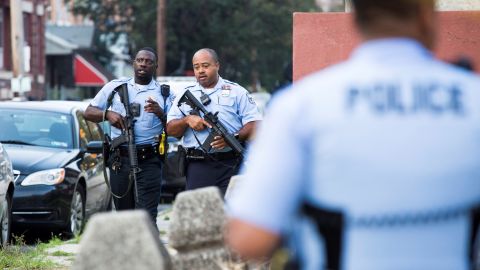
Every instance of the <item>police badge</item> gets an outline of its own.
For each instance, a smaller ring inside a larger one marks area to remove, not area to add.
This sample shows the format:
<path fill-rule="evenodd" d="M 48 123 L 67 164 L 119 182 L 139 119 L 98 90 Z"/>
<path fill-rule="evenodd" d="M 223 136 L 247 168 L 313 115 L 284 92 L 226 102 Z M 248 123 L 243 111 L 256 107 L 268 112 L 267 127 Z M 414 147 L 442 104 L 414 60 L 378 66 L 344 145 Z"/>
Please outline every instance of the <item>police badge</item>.
<path fill-rule="evenodd" d="M 222 85 L 221 92 L 221 96 L 224 97 L 228 97 L 230 94 L 231 89 L 230 85 Z"/>

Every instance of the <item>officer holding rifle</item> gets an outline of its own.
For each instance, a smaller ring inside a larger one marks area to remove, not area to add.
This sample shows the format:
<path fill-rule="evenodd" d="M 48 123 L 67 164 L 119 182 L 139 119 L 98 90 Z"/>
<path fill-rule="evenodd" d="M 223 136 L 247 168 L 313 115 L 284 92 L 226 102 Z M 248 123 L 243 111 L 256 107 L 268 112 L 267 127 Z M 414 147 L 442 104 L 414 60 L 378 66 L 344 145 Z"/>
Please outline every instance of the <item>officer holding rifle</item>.
<path fill-rule="evenodd" d="M 170 96 L 162 95 L 161 86 L 154 79 L 155 72 L 157 67 L 157 55 L 153 49 L 147 47 L 139 50 L 136 55 L 133 63 L 134 73 L 134 78 L 114 80 L 106 84 L 97 94 L 85 112 L 85 118 L 91 121 L 98 122 L 108 120 L 112 126 L 111 132 L 113 141 L 123 135 L 128 128 L 127 113 L 121 93 L 122 86 L 128 90 L 128 108 L 133 118 L 133 130 L 136 156 L 138 163 L 137 168 L 133 171 L 136 181 L 132 183 L 132 159 L 129 155 L 128 142 L 122 143 L 111 152 L 109 160 L 111 184 L 116 210 L 122 210 L 140 208 L 147 210 L 155 224 L 157 213 L 157 208 L 160 200 L 161 178 L 162 163 L 158 151 L 158 137 L 163 130 L 162 120 L 171 104 Z"/>
<path fill-rule="evenodd" d="M 240 154 L 228 145 L 224 137 L 217 133 L 211 122 L 205 119 L 204 113 L 194 108 L 185 102 L 182 102 L 185 95 L 178 95 L 167 116 L 167 128 L 168 134 L 179 138 L 183 136 L 183 146 L 187 155 L 186 176 L 187 182 L 186 189 L 189 190 L 209 186 L 217 186 L 225 194 L 230 178 L 237 173 L 242 159 Z M 257 121 L 261 120 L 261 115 L 253 99 L 246 89 L 235 83 L 221 78 L 218 73 L 220 65 L 217 53 L 213 49 L 205 48 L 199 50 L 194 54 L 192 62 L 197 83 L 185 88 L 185 92 L 189 91 L 206 109 L 213 114 L 217 113 L 218 119 L 230 134 L 234 136 L 237 141 L 244 143 L 251 137 Z"/>

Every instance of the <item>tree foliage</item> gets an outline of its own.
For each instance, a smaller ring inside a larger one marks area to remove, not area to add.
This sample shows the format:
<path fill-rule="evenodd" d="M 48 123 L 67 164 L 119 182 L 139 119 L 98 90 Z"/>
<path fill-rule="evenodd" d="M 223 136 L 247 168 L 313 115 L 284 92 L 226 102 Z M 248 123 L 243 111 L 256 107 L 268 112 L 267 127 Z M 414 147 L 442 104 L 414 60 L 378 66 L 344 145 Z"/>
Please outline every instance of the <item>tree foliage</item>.
<path fill-rule="evenodd" d="M 200 48 L 207 47 L 214 49 L 218 52 L 221 63 L 221 75 L 230 80 L 236 81 L 245 86 L 255 88 L 260 84 L 269 91 L 283 80 L 283 69 L 291 60 L 292 28 L 292 12 L 297 11 L 310 11 L 315 10 L 314 0 L 175 0 L 169 0 L 167 4 L 167 73 L 178 75 L 186 69 L 191 69 L 191 58 L 194 52 Z M 73 2 L 74 12 L 89 17 L 95 22 L 98 32 L 97 39 L 98 49 L 106 47 L 120 33 L 124 32 L 128 33 L 133 51 L 144 46 L 156 47 L 156 19 L 157 1 L 151 0 L 69 0 Z"/>

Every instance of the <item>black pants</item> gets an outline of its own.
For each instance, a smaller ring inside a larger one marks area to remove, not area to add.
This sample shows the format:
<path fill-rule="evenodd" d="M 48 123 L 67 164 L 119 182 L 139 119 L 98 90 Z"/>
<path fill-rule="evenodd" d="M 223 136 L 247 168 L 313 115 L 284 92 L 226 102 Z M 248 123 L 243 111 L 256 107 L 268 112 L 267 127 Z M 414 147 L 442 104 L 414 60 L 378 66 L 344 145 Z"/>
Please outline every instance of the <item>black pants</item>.
<path fill-rule="evenodd" d="M 156 224 L 156 219 L 158 211 L 158 206 L 160 201 L 162 166 L 161 160 L 157 156 L 138 162 L 141 170 L 137 175 L 137 180 L 138 202 L 135 201 L 134 194 L 135 194 L 133 182 L 129 191 L 123 198 L 119 199 L 114 197 L 115 206 L 117 210 L 139 209 L 143 209 L 147 210 L 151 217 L 154 224 Z M 130 171 L 129 161 L 128 157 L 121 157 L 122 167 L 116 172 L 110 169 L 110 173 L 111 185 L 113 193 L 117 195 L 122 195 L 126 193 L 130 181 L 129 177 Z"/>
<path fill-rule="evenodd" d="M 189 190 L 211 186 L 217 186 L 221 191 L 223 196 L 225 195 L 230 179 L 234 175 L 238 174 L 239 168 L 240 166 L 238 157 L 233 159 L 221 160 L 214 160 L 208 159 L 197 161 L 199 160 L 190 160 L 187 162 L 186 181 L 186 189 Z"/>

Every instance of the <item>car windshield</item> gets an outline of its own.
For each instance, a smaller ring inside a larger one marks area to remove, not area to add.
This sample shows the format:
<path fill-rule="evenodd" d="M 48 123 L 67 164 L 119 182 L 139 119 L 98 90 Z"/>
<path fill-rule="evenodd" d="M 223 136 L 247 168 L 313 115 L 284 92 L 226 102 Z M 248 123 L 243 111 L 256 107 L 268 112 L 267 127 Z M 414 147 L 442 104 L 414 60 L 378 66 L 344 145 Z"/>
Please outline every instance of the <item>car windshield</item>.
<path fill-rule="evenodd" d="M 73 148 L 73 139 L 72 120 L 70 115 L 52 112 L 48 112 L 23 109 L 0 109 L 0 142 L 7 144 L 18 144 L 33 145 L 57 148 Z"/>

